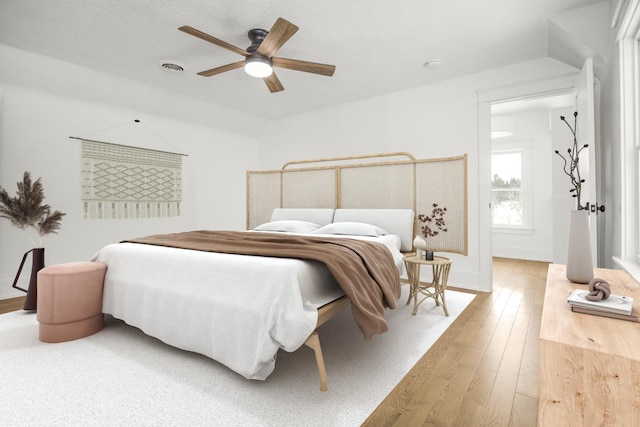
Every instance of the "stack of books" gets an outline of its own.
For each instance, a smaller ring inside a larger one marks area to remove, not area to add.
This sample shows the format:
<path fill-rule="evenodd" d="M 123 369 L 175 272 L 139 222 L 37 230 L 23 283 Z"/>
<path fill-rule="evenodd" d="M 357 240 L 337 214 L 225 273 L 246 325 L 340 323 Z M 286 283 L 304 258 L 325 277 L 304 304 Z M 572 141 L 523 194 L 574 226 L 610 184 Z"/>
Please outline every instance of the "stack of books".
<path fill-rule="evenodd" d="M 608 317 L 637 322 L 639 322 L 638 315 L 633 308 L 633 297 L 621 296 L 612 294 L 606 299 L 598 301 L 591 301 L 585 298 L 585 295 L 589 294 L 589 290 L 576 289 L 568 296 L 568 303 L 570 304 L 572 311 L 577 312 Z"/>

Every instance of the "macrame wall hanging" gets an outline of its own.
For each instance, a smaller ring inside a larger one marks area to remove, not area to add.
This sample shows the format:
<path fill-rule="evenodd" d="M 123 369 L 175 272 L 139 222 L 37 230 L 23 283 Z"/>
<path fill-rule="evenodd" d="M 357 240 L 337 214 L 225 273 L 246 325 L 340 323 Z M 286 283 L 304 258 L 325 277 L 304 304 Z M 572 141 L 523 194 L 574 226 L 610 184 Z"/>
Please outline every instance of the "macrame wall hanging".
<path fill-rule="evenodd" d="M 100 141 L 83 137 L 71 137 L 82 142 L 82 163 L 81 168 L 84 217 L 88 219 L 113 219 L 171 217 L 180 216 L 180 204 L 182 200 L 182 160 L 183 154 Z M 138 119 L 134 123 L 140 123 Z"/>

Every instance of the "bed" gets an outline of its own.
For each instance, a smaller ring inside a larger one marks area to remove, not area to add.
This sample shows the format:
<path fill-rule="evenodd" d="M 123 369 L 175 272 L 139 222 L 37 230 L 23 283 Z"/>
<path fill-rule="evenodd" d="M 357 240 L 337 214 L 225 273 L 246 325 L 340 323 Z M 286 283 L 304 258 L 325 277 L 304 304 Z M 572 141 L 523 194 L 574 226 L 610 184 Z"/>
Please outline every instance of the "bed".
<path fill-rule="evenodd" d="M 208 250 L 171 247 L 155 240 L 155 236 L 108 245 L 99 251 L 92 260 L 108 264 L 104 290 L 103 312 L 121 320 L 170 345 L 205 355 L 223 364 L 248 379 L 265 379 L 274 370 L 278 350 L 294 351 L 306 344 L 314 350 L 320 376 L 320 390 L 327 390 L 327 379 L 319 339 L 315 329 L 339 311 L 351 305 L 354 318 L 367 338 L 386 330 L 384 320 L 376 319 L 373 330 L 359 324 L 363 310 L 358 311 L 359 298 L 350 287 L 345 290 L 342 277 L 324 263 L 313 259 L 301 259 L 282 256 L 284 248 L 290 248 L 292 240 L 343 248 L 346 244 L 376 250 L 380 258 L 364 267 L 373 270 L 372 264 L 390 264 L 394 277 L 392 289 L 372 292 L 376 298 L 383 293 L 378 311 L 396 307 L 400 294 L 399 276 L 403 273 L 402 252 L 411 251 L 415 219 L 412 209 L 274 209 L 270 221 L 245 232 L 231 232 L 234 238 L 251 242 L 251 251 L 259 250 L 263 240 L 286 242 L 273 255 L 213 252 Z M 316 246 L 310 252 L 331 252 Z"/>

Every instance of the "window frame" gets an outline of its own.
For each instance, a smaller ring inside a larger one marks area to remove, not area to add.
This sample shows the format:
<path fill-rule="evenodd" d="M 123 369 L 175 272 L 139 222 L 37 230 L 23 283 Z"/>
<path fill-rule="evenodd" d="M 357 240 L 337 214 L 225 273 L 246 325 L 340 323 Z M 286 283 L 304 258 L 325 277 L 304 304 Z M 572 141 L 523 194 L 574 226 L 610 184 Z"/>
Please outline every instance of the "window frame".
<path fill-rule="evenodd" d="M 640 70 L 640 0 L 631 0 L 622 18 L 617 37 L 619 53 L 620 81 L 620 167 L 620 193 L 621 215 L 620 258 L 613 256 L 614 262 L 626 270 L 639 281 L 640 279 L 640 136 L 640 84 L 639 80 Z M 617 13 L 625 2 L 620 1 Z"/>
<path fill-rule="evenodd" d="M 492 163 L 494 154 L 498 154 L 521 153 L 521 170 L 522 174 L 521 181 L 521 185 L 523 209 L 523 225 L 506 225 L 493 223 L 493 205 L 492 208 L 492 229 L 496 232 L 512 234 L 531 234 L 533 230 L 534 211 L 533 196 L 533 185 L 532 144 L 531 140 L 520 140 L 516 141 L 492 141 L 491 151 Z M 492 196 L 494 190 L 491 188 Z M 493 195 L 491 199 L 493 202 Z"/>

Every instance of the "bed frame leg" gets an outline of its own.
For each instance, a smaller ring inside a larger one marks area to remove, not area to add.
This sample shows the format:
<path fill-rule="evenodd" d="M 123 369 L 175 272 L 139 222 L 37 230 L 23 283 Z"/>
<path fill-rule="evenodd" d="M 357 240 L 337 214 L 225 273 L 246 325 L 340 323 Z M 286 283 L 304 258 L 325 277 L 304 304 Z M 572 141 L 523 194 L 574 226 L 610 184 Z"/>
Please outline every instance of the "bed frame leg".
<path fill-rule="evenodd" d="M 314 351 L 315 355 L 320 378 L 320 391 L 327 391 L 327 376 L 318 334 L 314 331 L 307 339 L 304 344 L 311 348 Z"/>

